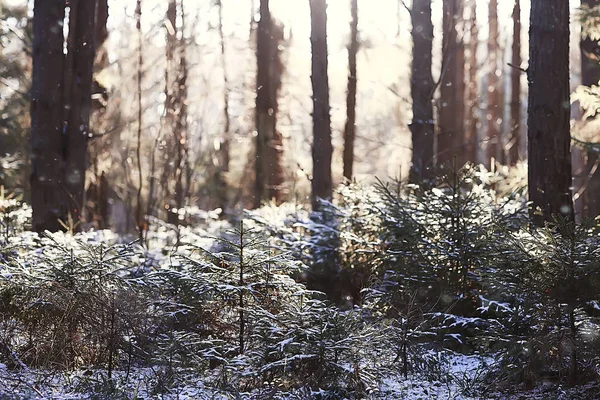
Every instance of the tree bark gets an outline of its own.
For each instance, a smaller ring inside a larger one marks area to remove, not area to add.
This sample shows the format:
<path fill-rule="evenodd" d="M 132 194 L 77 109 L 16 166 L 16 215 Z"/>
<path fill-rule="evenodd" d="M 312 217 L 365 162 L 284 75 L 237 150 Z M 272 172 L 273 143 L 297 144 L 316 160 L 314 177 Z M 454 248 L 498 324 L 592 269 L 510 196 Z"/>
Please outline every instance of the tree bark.
<path fill-rule="evenodd" d="M 97 0 L 96 8 L 95 33 L 95 37 L 96 49 L 100 47 L 105 41 L 108 37 L 108 33 L 107 24 L 109 12 L 108 5 L 108 0 Z"/>
<path fill-rule="evenodd" d="M 142 8 L 142 0 L 137 0 L 135 13 L 138 44 L 137 47 L 137 77 L 136 81 L 137 87 L 137 137 L 136 154 L 138 174 L 137 207 L 136 220 L 140 243 L 143 243 L 145 229 L 145 225 L 142 200 L 143 181 L 143 177 L 141 155 L 142 120 L 143 116 L 142 99 L 143 60 L 143 36 L 141 28 Z"/>
<path fill-rule="evenodd" d="M 357 84 L 357 54 L 359 46 L 358 41 L 358 0 L 351 0 L 351 6 L 350 40 L 348 48 L 348 63 L 349 69 L 347 93 L 346 108 L 346 122 L 344 132 L 343 169 L 343 175 L 347 181 L 351 181 L 353 177 L 354 149 L 356 126 L 356 106 Z"/>
<path fill-rule="evenodd" d="M 62 103 L 64 62 L 63 51 L 63 32 L 62 25 L 65 15 L 65 0 L 36 0 L 34 4 L 33 31 L 33 64 L 31 98 L 31 174 L 30 178 L 33 215 L 32 226 L 34 231 L 40 232 L 45 230 L 56 231 L 61 230 L 60 220 L 64 220 L 66 216 L 64 177 L 64 146 L 66 141 L 63 132 L 63 112 Z"/>
<path fill-rule="evenodd" d="M 106 159 L 110 140 L 105 137 L 96 137 L 95 140 L 89 140 L 87 150 L 88 164 L 87 173 L 93 172 L 94 176 L 86 190 L 85 199 L 85 217 L 88 222 L 93 222 L 95 227 L 99 229 L 107 229 L 109 225 L 108 204 L 108 180 L 105 175 L 107 171 L 100 167 L 102 157 Z M 103 45 L 108 37 L 107 23 L 108 19 L 108 0 L 97 0 L 94 29 L 95 54 L 93 70 L 95 75 L 107 68 L 109 64 L 108 53 Z M 106 107 L 109 100 L 108 90 L 93 76 L 92 87 L 92 96 L 90 122 L 90 132 L 95 133 L 108 130 L 108 122 L 106 114 Z"/>
<path fill-rule="evenodd" d="M 66 69 L 71 75 L 65 78 L 65 82 L 70 81 L 69 85 L 64 88 L 70 92 L 65 94 L 66 127 L 68 143 L 65 150 L 65 184 L 68 194 L 68 211 L 74 223 L 81 222 L 82 212 L 84 205 L 85 177 L 87 158 L 87 143 L 90 132 L 89 123 L 92 102 L 91 97 L 95 51 L 95 26 L 96 0 L 70 0 L 70 29 L 69 33 L 67 63 L 71 63 Z"/>
<path fill-rule="evenodd" d="M 478 61 L 477 57 L 478 47 L 479 33 L 477 21 L 477 1 L 472 1 L 470 9 L 469 34 L 469 56 L 468 73 L 467 108 L 466 122 L 467 120 L 466 137 L 467 148 L 466 151 L 468 161 L 476 162 L 479 148 L 478 129 L 479 122 L 478 113 L 479 102 L 478 65 Z"/>
<path fill-rule="evenodd" d="M 173 130 L 175 116 L 174 101 L 174 95 L 176 74 L 171 73 L 174 69 L 174 55 L 176 47 L 176 36 L 177 32 L 176 19 L 177 8 L 175 0 L 169 0 L 164 22 L 166 43 L 165 48 L 164 91 L 165 98 L 163 115 L 158 133 L 154 140 L 153 148 L 150 157 L 149 183 L 147 201 L 147 215 L 153 215 L 157 212 L 156 205 L 161 198 L 159 209 L 167 209 L 167 220 L 172 217 L 170 207 L 175 205 L 170 200 L 171 191 L 170 182 L 174 180 L 170 161 L 175 150 Z M 162 178 L 156 178 L 157 160 L 159 156 L 162 163 Z M 168 130 L 167 135 L 163 135 L 164 130 Z M 158 155 L 159 147 L 163 149 Z M 162 146 L 158 146 L 161 142 L 165 142 Z M 157 186 L 157 181 L 163 184 Z"/>
<path fill-rule="evenodd" d="M 456 27 L 463 24 L 463 0 L 443 0 L 443 9 L 442 74 L 440 81 L 439 126 L 437 145 L 437 159 L 439 163 L 456 162 L 457 167 L 461 167 L 466 160 L 464 122 L 464 94 L 465 90 L 464 77 L 464 47 L 462 35 Z"/>
<path fill-rule="evenodd" d="M 283 137 L 281 133 L 277 128 L 277 121 L 279 113 L 279 93 L 282 83 L 282 78 L 284 71 L 284 66 L 282 60 L 282 52 L 279 46 L 284 39 L 284 32 L 283 27 L 271 19 L 271 47 L 272 55 L 270 61 L 270 83 L 269 87 L 271 91 L 270 96 L 274 107 L 273 112 L 274 123 L 273 136 L 267 147 L 267 160 L 270 160 L 268 167 L 270 172 L 267 176 L 267 194 L 269 199 L 274 200 L 276 204 L 280 204 L 283 200 L 285 180 L 285 175 L 282 158 L 283 154 Z"/>
<path fill-rule="evenodd" d="M 569 68 L 569 2 L 562 0 L 531 0 L 529 57 L 530 61 L 528 72 L 529 93 L 528 102 L 528 147 L 529 169 L 528 173 L 529 191 L 529 198 L 532 203 L 532 220 L 537 225 L 542 225 L 544 221 L 551 221 L 554 215 L 561 215 L 570 221 L 574 219 L 573 201 L 571 191 L 570 115 Z"/>
<path fill-rule="evenodd" d="M 33 229 L 37 231 L 49 230 L 55 231 L 67 228 L 78 229 L 84 205 L 84 195 L 87 147 L 91 101 L 93 66 L 95 51 L 94 43 L 97 1 L 71 0 L 69 4 L 69 35 L 67 39 L 67 55 L 63 54 L 64 41 L 62 24 L 64 24 L 66 1 L 45 1 L 37 0 L 34 5 L 34 48 L 31 116 L 32 172 L 31 176 L 33 217 Z"/>
<path fill-rule="evenodd" d="M 280 150 L 281 145 L 276 128 L 277 100 L 277 80 L 272 77 L 276 74 L 277 42 L 274 38 L 275 30 L 269 7 L 269 0 L 262 0 L 260 4 L 260 18 L 257 30 L 257 77 L 256 120 L 257 135 L 256 141 L 255 180 L 255 197 L 254 206 L 259 207 L 264 200 L 275 198 L 276 202 L 280 202 L 280 186 L 281 164 Z"/>
<path fill-rule="evenodd" d="M 162 196 L 165 208 L 167 209 L 167 221 L 170 223 L 175 223 L 174 216 L 172 209 L 177 207 L 172 198 L 172 194 L 175 192 L 174 183 L 176 179 L 176 168 L 175 163 L 177 146 L 174 131 L 175 122 L 177 110 L 176 111 L 175 101 L 177 89 L 177 75 L 175 55 L 177 47 L 177 26 L 176 22 L 177 10 L 177 5 L 176 0 L 169 0 L 165 17 L 166 37 L 166 42 L 165 51 L 166 61 L 164 77 L 165 87 L 165 116 L 163 126 L 165 130 L 165 135 L 162 158 L 163 160 L 163 167 L 162 176 L 159 181 L 163 183 Z"/>
<path fill-rule="evenodd" d="M 176 149 L 175 203 L 178 210 L 184 208 L 186 204 L 187 190 L 185 183 L 188 150 L 187 125 L 187 83 L 188 75 L 185 36 L 185 13 L 182 0 L 180 4 L 181 18 L 182 23 L 181 30 L 181 39 L 178 43 L 179 57 L 179 69 L 177 75 L 175 92 L 176 96 L 174 100 L 176 105 L 175 124 L 174 128 Z M 181 212 L 178 213 L 181 217 Z"/>
<path fill-rule="evenodd" d="M 433 26 L 431 16 L 431 0 L 415 0 L 411 11 L 412 29 L 411 33 L 413 42 L 413 57 L 411 69 L 411 89 L 413 118 L 409 127 L 411 131 L 413 152 L 410 178 L 411 182 L 419 182 L 424 179 L 433 179 L 434 128 L 433 109 L 432 99 L 434 90 L 434 84 L 432 74 L 432 56 Z"/>
<path fill-rule="evenodd" d="M 312 204 L 313 210 L 317 210 L 319 206 L 318 198 L 331 199 L 333 189 L 331 164 L 333 151 L 331 137 L 329 93 L 328 72 L 327 31 L 327 19 L 326 0 L 310 0 L 311 30 L 311 45 L 312 57 L 311 78 L 313 97 L 313 143 L 312 150 L 313 166 L 312 189 Z"/>
<path fill-rule="evenodd" d="M 218 14 L 219 18 L 218 29 L 220 41 L 221 59 L 221 66 L 223 70 L 223 82 L 224 86 L 223 95 L 223 113 L 224 123 L 223 136 L 219 142 L 219 147 L 217 151 L 217 162 L 218 162 L 215 180 L 217 187 L 219 205 L 224 212 L 227 208 L 228 204 L 228 195 L 226 175 L 229 171 L 230 157 L 231 133 L 231 127 L 229 111 L 229 83 L 227 71 L 227 63 L 225 37 L 223 31 L 223 6 L 221 0 L 217 0 Z"/>
<path fill-rule="evenodd" d="M 256 142 L 255 177 L 255 190 L 254 207 L 258 209 L 267 196 L 267 176 L 268 172 L 267 147 L 273 135 L 275 128 L 274 106 L 270 93 L 271 93 L 269 72 L 271 53 L 270 49 L 271 41 L 271 15 L 269 5 L 269 0 L 260 0 L 260 18 L 257 29 L 257 53 L 256 110 L 256 127 L 257 131 Z"/>
<path fill-rule="evenodd" d="M 515 0 L 512 17 L 513 21 L 513 36 L 511 61 L 512 65 L 511 72 L 511 91 L 510 114 L 510 137 L 508 143 L 508 164 L 514 166 L 523 157 L 520 153 L 520 145 L 521 141 L 520 137 L 521 127 L 521 77 L 522 71 L 519 69 L 521 64 L 521 24 L 520 17 L 521 13 L 520 0 Z"/>
<path fill-rule="evenodd" d="M 488 71 L 487 94 L 487 127 L 486 154 L 487 152 L 486 162 L 489 162 L 488 166 L 492 166 L 493 160 L 500 161 L 502 146 L 501 140 L 499 118 L 501 118 L 500 107 L 501 109 L 500 92 L 501 91 L 498 70 L 498 27 L 497 0 L 489 0 L 489 27 L 488 50 Z"/>

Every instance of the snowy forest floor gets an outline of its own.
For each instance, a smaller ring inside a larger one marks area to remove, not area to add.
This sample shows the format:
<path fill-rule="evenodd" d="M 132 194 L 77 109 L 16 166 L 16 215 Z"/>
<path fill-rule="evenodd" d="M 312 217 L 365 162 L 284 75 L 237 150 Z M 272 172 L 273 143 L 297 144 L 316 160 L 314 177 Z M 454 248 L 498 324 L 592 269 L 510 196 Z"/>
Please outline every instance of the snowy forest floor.
<path fill-rule="evenodd" d="M 161 367 L 153 368 L 132 368 L 128 374 L 124 371 L 113 372 L 113 380 L 108 380 L 106 370 L 83 370 L 70 373 L 37 370 L 9 371 L 4 364 L 0 364 L 0 400 L 51 399 L 61 400 L 90 399 L 152 399 L 175 400 L 242 399 L 299 399 L 325 398 L 324 393 L 303 391 L 281 392 L 268 388 L 232 394 L 215 388 L 216 376 L 200 376 L 189 371 L 170 372 Z M 549 382 L 540 384 L 531 390 L 526 390 L 522 387 L 515 387 L 511 392 L 470 395 L 470 391 L 479 391 L 477 379 L 492 358 L 454 354 L 448 356 L 444 379 L 432 380 L 422 376 L 409 375 L 406 379 L 401 375 L 391 375 L 383 379 L 378 389 L 364 397 L 368 399 L 405 399 L 416 400 L 437 399 L 441 400 L 502 399 L 512 400 L 541 399 L 563 400 L 580 399 L 598 399 L 600 395 L 600 382 L 594 382 L 573 388 Z"/>

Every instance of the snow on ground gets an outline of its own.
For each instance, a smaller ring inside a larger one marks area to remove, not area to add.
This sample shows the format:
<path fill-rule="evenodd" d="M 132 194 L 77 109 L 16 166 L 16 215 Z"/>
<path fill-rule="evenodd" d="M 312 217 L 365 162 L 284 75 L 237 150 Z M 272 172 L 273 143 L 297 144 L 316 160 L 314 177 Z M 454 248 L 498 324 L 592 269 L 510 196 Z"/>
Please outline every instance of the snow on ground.
<path fill-rule="evenodd" d="M 467 396 L 470 387 L 476 380 L 478 374 L 491 363 L 494 359 L 477 356 L 462 355 L 455 353 L 448 356 L 441 374 L 440 379 L 430 379 L 428 380 L 418 376 L 410 376 L 406 379 L 400 376 L 390 377 L 384 379 L 380 388 L 380 392 L 377 397 L 381 399 L 473 399 L 478 397 Z"/>
<path fill-rule="evenodd" d="M 106 371 L 83 370 L 72 373 L 60 373 L 35 370 L 9 371 L 4 364 L 0 364 L 0 400 L 36 400 L 41 399 L 64 400 L 87 399 L 148 399 L 167 400 L 276 399 L 283 400 L 319 398 L 320 391 L 296 390 L 292 392 L 279 392 L 269 388 L 249 393 L 227 392 L 214 387 L 216 377 L 198 376 L 190 372 L 179 371 L 175 376 L 169 374 L 168 370 L 161 368 L 132 369 L 128 376 L 125 371 L 114 372 L 111 385 L 106 378 Z M 552 399 L 560 400 L 575 399 L 600 399 L 600 382 L 594 382 L 572 389 L 551 384 L 541 384 L 532 391 L 524 391 L 514 387 L 515 393 L 510 394 L 490 393 L 485 395 L 468 393 L 476 391 L 474 385 L 478 377 L 494 359 L 490 357 L 470 356 L 451 353 L 446 359 L 443 375 L 436 379 L 428 379 L 410 374 L 406 380 L 401 374 L 387 376 L 381 380 L 378 391 L 365 397 L 372 400 L 387 399 L 424 400 L 431 399 L 468 400 L 474 399 L 515 400 Z"/>
<path fill-rule="evenodd" d="M 131 369 L 129 376 L 123 371 L 113 373 L 112 389 L 106 377 L 106 371 L 94 371 L 84 370 L 66 374 L 30 370 L 22 371 L 11 371 L 0 363 L 0 399 L 55 399 L 59 400 L 102 398 L 111 399 L 153 399 L 170 400 L 237 399 L 285 399 L 318 398 L 318 392 L 296 391 L 288 393 L 279 393 L 268 389 L 246 393 L 228 393 L 214 388 L 214 378 L 195 376 L 191 373 L 179 372 L 175 378 L 162 368 Z M 428 381 L 422 377 L 410 376 L 406 379 L 398 375 L 382 379 L 379 390 L 367 397 L 373 399 L 471 399 L 476 397 L 462 396 L 462 386 L 451 378 L 447 382 L 437 381 Z M 454 355 L 448 359 L 449 376 L 461 377 L 467 380 L 482 366 L 482 358 L 474 356 Z"/>

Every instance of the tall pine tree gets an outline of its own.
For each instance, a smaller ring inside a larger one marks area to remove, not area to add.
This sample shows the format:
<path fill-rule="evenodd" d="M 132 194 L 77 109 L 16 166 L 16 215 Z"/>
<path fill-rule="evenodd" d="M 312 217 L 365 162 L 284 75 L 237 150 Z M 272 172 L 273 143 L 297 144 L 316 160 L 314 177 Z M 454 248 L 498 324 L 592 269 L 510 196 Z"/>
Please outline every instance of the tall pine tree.
<path fill-rule="evenodd" d="M 312 152 L 313 166 L 312 189 L 312 203 L 313 209 L 318 209 L 318 198 L 331 199 L 333 187 L 332 178 L 332 154 L 333 150 L 331 138 L 328 68 L 327 31 L 327 9 L 326 0 L 310 0 L 311 31 L 312 67 L 311 77 L 313 97 L 313 139 Z"/>
<path fill-rule="evenodd" d="M 412 146 L 413 150 L 410 180 L 417 182 L 423 179 L 432 178 L 433 174 L 434 130 L 433 107 L 432 100 L 434 89 L 434 84 L 432 74 L 432 56 L 433 26 L 431 16 L 431 0 L 415 0 L 410 13 L 412 22 L 413 57 L 411 69 L 411 89 L 413 117 L 410 126 L 412 137 Z"/>
<path fill-rule="evenodd" d="M 63 51 L 65 44 L 62 27 L 64 23 L 67 3 L 63 0 L 36 0 L 34 4 L 34 24 L 33 65 L 31 100 L 31 180 L 33 219 L 33 229 L 37 231 L 49 230 L 56 231 L 66 227 L 78 228 L 84 203 L 84 189 L 88 138 L 90 134 L 89 124 L 94 56 L 96 1 L 70 0 L 69 5 L 69 32 L 66 42 L 66 55 Z"/>
<path fill-rule="evenodd" d="M 569 66 L 569 2 L 564 0 L 532 0 L 530 16 L 529 66 L 528 73 L 529 90 L 528 105 L 528 150 L 529 168 L 528 172 L 529 198 L 532 203 L 532 215 L 534 223 L 540 225 L 545 221 L 552 221 L 554 215 L 561 215 L 570 221 L 574 219 L 573 201 L 571 191 L 570 113 Z"/>

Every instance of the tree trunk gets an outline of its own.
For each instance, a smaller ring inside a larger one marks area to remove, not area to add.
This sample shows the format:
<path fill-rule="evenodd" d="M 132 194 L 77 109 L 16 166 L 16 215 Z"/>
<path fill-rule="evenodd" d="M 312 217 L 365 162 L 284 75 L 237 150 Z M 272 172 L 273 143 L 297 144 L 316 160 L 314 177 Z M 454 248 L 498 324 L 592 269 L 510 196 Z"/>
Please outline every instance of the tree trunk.
<path fill-rule="evenodd" d="M 63 53 L 63 31 L 62 26 L 65 15 L 65 0 L 36 0 L 34 4 L 33 31 L 33 64 L 31 98 L 31 174 L 30 178 L 33 215 L 32 226 L 34 231 L 40 232 L 45 230 L 56 231 L 62 229 L 59 220 L 66 220 L 66 206 L 64 202 L 64 162 L 63 155 L 65 140 L 63 133 L 63 112 L 62 103 L 64 62 Z"/>
<path fill-rule="evenodd" d="M 87 143 L 90 132 L 89 123 L 91 108 L 91 96 L 95 50 L 94 44 L 96 0 L 70 0 L 70 25 L 67 62 L 73 63 L 67 66 L 66 71 L 71 71 L 70 84 L 64 88 L 71 91 L 65 94 L 66 128 L 68 143 L 65 150 L 65 184 L 68 194 L 68 211 L 74 224 L 81 222 L 81 216 L 84 205 L 85 179 L 87 156 Z"/>
<path fill-rule="evenodd" d="M 466 160 L 465 149 L 464 114 L 464 93 L 465 89 L 464 78 L 464 47 L 462 33 L 457 29 L 457 25 L 462 26 L 464 21 L 463 14 L 463 0 L 443 0 L 443 7 L 442 74 L 440 81 L 439 130 L 437 144 L 437 158 L 439 163 L 453 162 L 456 158 L 456 166 L 461 167 Z"/>
<path fill-rule="evenodd" d="M 107 25 L 109 12 L 108 5 L 108 0 L 96 0 L 96 6 L 94 28 L 94 45 L 95 51 L 94 70 L 94 74 L 100 72 L 109 66 L 108 50 L 103 46 L 108 37 L 108 30 Z M 108 97 L 107 89 L 103 86 L 93 76 L 92 91 L 95 98 L 92 102 L 92 113 L 104 111 Z"/>
<path fill-rule="evenodd" d="M 312 59 L 311 78 L 313 97 L 313 144 L 312 149 L 313 167 L 312 190 L 312 204 L 313 210 L 317 210 L 319 206 L 318 198 L 331 199 L 333 186 L 332 179 L 332 149 L 330 117 L 328 69 L 326 0 L 310 0 L 311 26 L 311 43 Z"/>
<path fill-rule="evenodd" d="M 561 215 L 569 220 L 574 220 L 574 214 L 571 190 L 571 178 L 569 76 L 569 2 L 562 0 L 532 0 L 531 4 L 528 83 L 529 81 L 528 116 L 529 199 L 532 203 L 532 218 L 534 223 L 539 226 L 545 221 L 551 221 L 554 215 Z"/>
<path fill-rule="evenodd" d="M 600 80 L 600 42 L 582 36 L 580 43 L 581 57 L 581 84 L 585 86 L 597 85 Z M 596 165 L 600 163 L 598 155 L 594 152 L 587 152 L 587 159 L 585 167 L 585 175 L 590 176 L 584 196 L 587 207 L 585 215 L 592 218 L 600 215 L 600 168 Z M 600 6 L 600 0 L 582 0 L 582 5 L 586 5 L 590 7 Z M 598 142 L 598 136 L 594 141 Z"/>
<path fill-rule="evenodd" d="M 479 96 L 478 87 L 478 62 L 477 58 L 478 46 L 477 4 L 477 1 L 472 1 L 470 9 L 469 44 L 468 86 L 467 101 L 466 103 L 468 108 L 466 118 L 467 123 L 466 134 L 466 140 L 467 146 L 466 153 L 468 161 L 476 162 L 479 148 L 478 130 L 479 117 L 478 119 Z"/>
<path fill-rule="evenodd" d="M 270 96 L 272 100 L 274 125 L 273 136 L 267 147 L 267 159 L 269 163 L 268 167 L 270 172 L 267 176 L 267 192 L 268 198 L 274 200 L 276 204 L 280 204 L 283 200 L 285 179 L 285 174 L 282 163 L 283 147 L 283 137 L 280 131 L 277 130 L 277 120 L 279 113 L 279 92 L 281 87 L 284 70 L 282 59 L 282 53 L 279 46 L 284 39 L 284 31 L 282 26 L 271 20 L 271 47 L 272 55 L 270 59 Z"/>
<path fill-rule="evenodd" d="M 257 46 L 256 115 L 256 126 L 257 130 L 256 143 L 255 176 L 255 188 L 254 207 L 258 209 L 267 196 L 267 176 L 268 172 L 267 147 L 273 135 L 275 128 L 274 108 L 270 94 L 271 93 L 269 72 L 271 53 L 270 49 L 271 41 L 271 16 L 269 6 L 269 0 L 260 0 L 260 19 L 258 23 L 257 34 Z"/>
<path fill-rule="evenodd" d="M 174 128 L 176 148 L 176 162 L 175 203 L 181 219 L 182 214 L 179 210 L 186 206 L 187 190 L 185 183 L 188 150 L 187 125 L 187 81 L 188 75 L 185 36 L 185 14 L 182 1 L 180 5 L 181 17 L 182 24 L 181 29 L 181 39 L 178 43 L 179 57 L 179 68 L 176 81 L 176 87 L 175 91 L 176 95 L 174 100 L 176 105 L 175 124 Z"/>
<path fill-rule="evenodd" d="M 418 182 L 424 179 L 431 179 L 433 175 L 434 131 L 433 106 L 432 101 L 434 86 L 432 74 L 432 54 L 433 26 L 431 18 L 431 0 L 414 0 L 411 12 L 412 25 L 413 55 L 411 70 L 411 88 L 413 117 L 410 127 L 412 136 L 413 152 L 410 178 L 412 182 Z"/>
<path fill-rule="evenodd" d="M 228 205 L 228 195 L 226 175 L 229 171 L 230 157 L 231 133 L 231 127 L 229 111 L 229 83 L 227 71 L 227 64 L 225 38 L 223 31 L 223 8 L 221 0 L 217 0 L 218 14 L 219 18 L 218 29 L 220 41 L 221 59 L 221 67 L 223 70 L 223 82 L 224 86 L 223 97 L 223 113 L 224 123 L 223 136 L 219 142 L 219 147 L 217 150 L 217 158 L 218 162 L 215 180 L 217 187 L 219 205 L 224 213 Z"/>
<path fill-rule="evenodd" d="M 32 147 L 32 205 L 34 210 L 33 227 L 36 231 L 48 230 L 55 231 L 65 228 L 78 229 L 84 204 L 84 193 L 87 147 L 91 106 L 92 77 L 93 73 L 96 1 L 71 0 L 69 4 L 69 35 L 67 39 L 67 55 L 63 54 L 64 41 L 62 25 L 64 21 L 66 3 L 62 1 L 36 1 L 34 5 L 34 49 L 31 117 L 32 121 L 31 139 Z"/>
<path fill-rule="evenodd" d="M 173 128 L 175 115 L 174 104 L 174 93 L 176 74 L 171 73 L 174 68 L 174 54 L 176 47 L 176 17 L 177 9 L 175 0 L 169 0 L 164 22 L 166 42 L 165 49 L 164 92 L 165 98 L 163 114 L 161 118 L 161 124 L 155 138 L 150 156 L 150 168 L 148 180 L 147 214 L 157 216 L 158 211 L 164 208 L 167 212 L 167 220 L 171 217 L 170 207 L 175 205 L 170 201 L 170 184 L 173 179 L 171 164 L 175 146 L 173 136 Z M 157 158 L 161 160 L 162 171 L 161 178 L 155 177 L 158 166 Z M 167 135 L 163 135 L 164 130 L 168 130 Z M 159 202 L 158 210 L 155 208 Z"/>
<path fill-rule="evenodd" d="M 109 138 L 96 136 L 94 140 L 89 141 L 87 149 L 88 165 L 87 172 L 93 172 L 94 176 L 86 190 L 85 201 L 85 214 L 87 222 L 93 222 L 95 227 L 101 229 L 108 229 L 109 220 L 108 216 L 107 197 L 98 197 L 108 195 L 107 185 L 108 181 L 105 176 L 106 170 L 100 167 L 101 158 L 106 159 L 108 156 Z M 108 0 L 97 0 L 94 30 L 95 53 L 94 66 L 94 76 L 109 66 L 108 52 L 103 45 L 108 37 L 107 23 L 108 19 Z M 109 100 L 108 90 L 93 77 L 92 86 L 92 94 L 90 122 L 90 130 L 93 134 L 108 130 L 108 123 L 106 113 L 106 107 Z"/>
<path fill-rule="evenodd" d="M 165 136 L 162 157 L 162 175 L 159 180 L 162 184 L 162 196 L 157 194 L 157 197 L 162 197 L 164 206 L 167 210 L 167 221 L 170 223 L 175 223 L 172 208 L 176 208 L 176 204 L 170 196 L 175 192 L 174 183 L 176 179 L 175 154 L 177 146 L 174 131 L 175 121 L 177 113 L 175 103 L 177 88 L 177 75 L 176 68 L 175 53 L 177 46 L 177 26 L 176 22 L 177 10 L 177 5 L 176 0 L 169 0 L 165 17 L 166 38 L 165 53 L 166 61 L 164 77 L 165 107 L 164 121 L 162 126 L 165 130 Z M 149 194 L 154 197 L 155 188 L 151 185 Z M 151 177 L 151 182 L 155 181 L 154 173 Z M 161 140 L 157 137 L 157 141 Z"/>
<path fill-rule="evenodd" d="M 502 165 L 507 165 L 508 155 L 507 146 L 510 128 L 506 122 L 504 115 L 506 99 L 506 92 L 505 82 L 509 82 L 506 77 L 505 70 L 505 64 L 509 62 L 506 58 L 507 52 L 507 40 L 503 44 L 499 44 L 498 49 L 498 70 L 497 68 L 498 84 L 497 93 L 498 105 L 495 109 L 495 119 L 498 129 L 498 146 L 497 157 Z M 505 134 L 504 130 L 506 127 L 508 131 Z"/>
<path fill-rule="evenodd" d="M 348 61 L 349 71 L 346 106 L 347 116 L 344 132 L 343 170 L 343 175 L 347 181 L 351 181 L 353 177 L 354 147 L 356 127 L 356 106 L 357 84 L 357 54 L 359 46 L 358 41 L 358 0 L 351 0 L 351 6 L 350 41 L 348 48 Z"/>
<path fill-rule="evenodd" d="M 142 121 L 143 115 L 142 100 L 142 96 L 143 60 L 143 36 L 141 28 L 142 0 L 137 0 L 135 13 L 136 21 L 136 26 L 138 42 L 137 51 L 137 99 L 137 137 L 136 154 L 138 174 L 137 207 L 136 216 L 136 220 L 140 243 L 143 243 L 145 229 L 145 225 L 142 200 L 143 178 L 141 154 Z"/>
<path fill-rule="evenodd" d="M 257 30 L 257 70 L 256 125 L 257 130 L 256 145 L 255 178 L 255 199 L 254 206 L 259 207 L 263 201 L 267 200 L 271 191 L 269 186 L 270 174 L 274 172 L 279 160 L 272 150 L 276 133 L 276 105 L 273 93 L 277 91 L 272 88 L 273 81 L 271 75 L 274 72 L 272 68 L 275 54 L 273 47 L 273 25 L 268 0 L 261 0 L 260 5 L 260 18 Z"/>
<path fill-rule="evenodd" d="M 488 71 L 487 94 L 487 141 L 486 152 L 487 154 L 486 161 L 490 167 L 494 160 L 499 161 L 502 147 L 501 145 L 500 124 L 498 120 L 501 116 L 500 111 L 501 106 L 500 85 L 498 70 L 498 37 L 499 33 L 498 28 L 497 0 L 489 0 L 489 27 L 488 50 Z"/>
<path fill-rule="evenodd" d="M 520 153 L 520 145 L 521 141 L 520 137 L 521 127 L 521 77 L 522 71 L 519 69 L 521 64 L 521 24 L 520 17 L 521 13 L 520 0 L 515 0 L 512 17 L 513 21 L 513 31 L 512 54 L 511 61 L 512 65 L 511 72 L 511 91 L 510 114 L 510 137 L 507 145 L 508 149 L 508 164 L 514 166 L 523 157 Z"/>
<path fill-rule="evenodd" d="M 95 37 L 96 49 L 100 47 L 105 41 L 108 37 L 108 33 L 107 24 L 109 12 L 108 5 L 108 0 L 97 0 L 96 8 L 95 33 Z"/>

